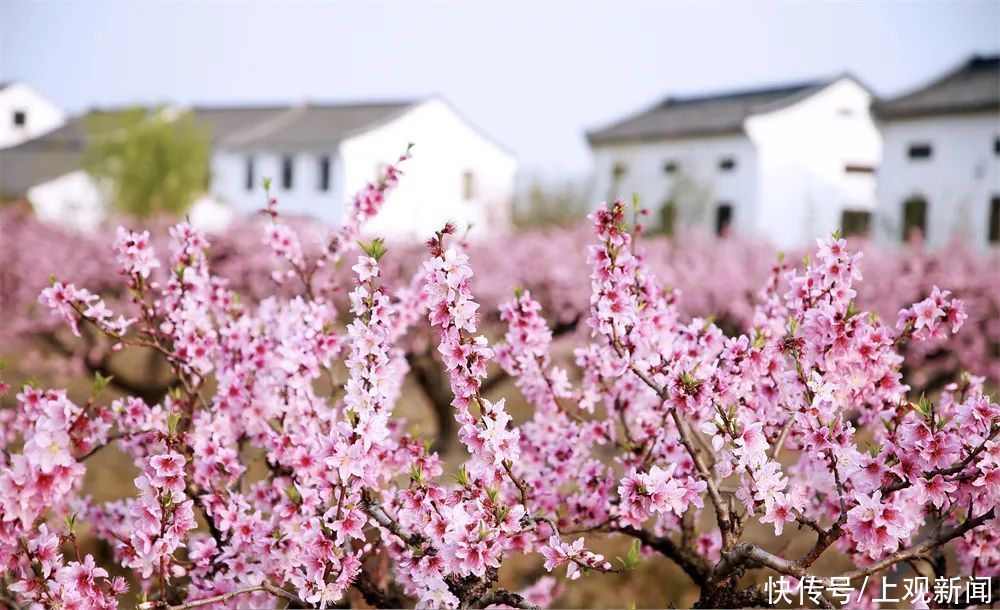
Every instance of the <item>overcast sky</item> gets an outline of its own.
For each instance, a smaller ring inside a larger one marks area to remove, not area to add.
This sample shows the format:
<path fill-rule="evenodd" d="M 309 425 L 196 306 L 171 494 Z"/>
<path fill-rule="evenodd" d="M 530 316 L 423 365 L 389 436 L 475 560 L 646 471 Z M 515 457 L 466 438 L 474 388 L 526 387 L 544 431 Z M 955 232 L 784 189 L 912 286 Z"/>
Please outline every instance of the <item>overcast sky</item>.
<path fill-rule="evenodd" d="M 438 93 L 450 100 L 463 114 L 513 150 L 526 170 L 554 176 L 584 173 L 590 163 L 582 131 L 606 123 L 669 94 L 695 93 L 810 79 L 850 71 L 880 94 L 899 94 L 974 54 L 1000 50 L 1000 2 L 838 3 L 829 2 L 491 3 L 231 3 L 33 4 L 7 1 L 0 4 L 0 80 L 24 80 L 73 113 L 95 106 L 140 102 L 281 103 L 412 97 Z"/>

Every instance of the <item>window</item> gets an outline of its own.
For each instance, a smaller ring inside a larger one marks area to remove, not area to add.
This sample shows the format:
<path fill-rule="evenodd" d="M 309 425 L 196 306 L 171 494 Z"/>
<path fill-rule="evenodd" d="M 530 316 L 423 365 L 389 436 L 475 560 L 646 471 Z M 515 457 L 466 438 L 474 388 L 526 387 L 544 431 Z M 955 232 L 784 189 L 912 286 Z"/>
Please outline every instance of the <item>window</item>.
<path fill-rule="evenodd" d="M 876 169 L 872 166 L 860 164 L 849 164 L 851 163 L 845 165 L 845 172 L 849 174 L 874 174 Z"/>
<path fill-rule="evenodd" d="M 719 160 L 718 167 L 721 171 L 730 171 L 734 170 L 736 166 L 736 160 L 732 157 L 725 157 Z"/>
<path fill-rule="evenodd" d="M 869 233 L 871 217 L 871 213 L 867 211 L 845 210 L 842 212 L 841 227 L 841 231 L 844 236 L 867 236 Z"/>
<path fill-rule="evenodd" d="M 659 225 L 660 233 L 667 236 L 672 236 L 675 230 L 676 216 L 676 204 L 672 201 L 668 201 L 661 207 L 660 212 Z"/>
<path fill-rule="evenodd" d="M 289 190 L 293 188 L 293 158 L 290 156 L 283 156 L 282 161 L 281 176 L 282 188 L 285 190 Z"/>
<path fill-rule="evenodd" d="M 922 236 L 926 234 L 927 201 L 921 196 L 915 195 L 903 202 L 903 213 L 902 236 L 903 241 L 907 241 L 917 233 Z"/>
<path fill-rule="evenodd" d="M 612 168 L 612 176 L 613 180 L 617 181 L 624 177 L 627 172 L 627 167 L 622 163 L 615 163 Z"/>
<path fill-rule="evenodd" d="M 318 189 L 321 191 L 328 191 L 330 188 L 331 166 L 330 156 L 323 155 L 318 158 Z"/>
<path fill-rule="evenodd" d="M 664 173 L 669 174 L 673 174 L 677 172 L 679 168 L 679 163 L 675 161 L 669 161 L 664 164 L 663 169 Z"/>
<path fill-rule="evenodd" d="M 988 236 L 989 243 L 994 244 L 1000 243 L 1000 195 L 994 195 L 990 202 L 990 210 Z"/>
<path fill-rule="evenodd" d="M 473 171 L 467 169 L 462 175 L 462 196 L 464 200 L 470 200 L 474 198 L 475 194 L 475 179 Z"/>
<path fill-rule="evenodd" d="M 23 127 L 27 125 L 27 115 L 26 111 L 22 110 L 13 110 L 12 120 L 14 127 Z"/>
<path fill-rule="evenodd" d="M 728 235 L 732 221 L 733 211 L 732 205 L 728 203 L 721 203 L 717 206 L 715 223 L 716 235 L 721 236 Z"/>
<path fill-rule="evenodd" d="M 932 155 L 932 146 L 928 143 L 917 143 L 915 144 L 911 144 L 908 149 L 908 157 L 911 159 L 930 159 Z"/>
<path fill-rule="evenodd" d="M 993 148 L 995 156 L 1000 156 L 1000 136 L 997 136 L 994 140 Z"/>
<path fill-rule="evenodd" d="M 255 187 L 255 170 L 254 159 L 251 155 L 246 158 L 245 169 L 245 186 L 247 191 L 252 191 Z"/>

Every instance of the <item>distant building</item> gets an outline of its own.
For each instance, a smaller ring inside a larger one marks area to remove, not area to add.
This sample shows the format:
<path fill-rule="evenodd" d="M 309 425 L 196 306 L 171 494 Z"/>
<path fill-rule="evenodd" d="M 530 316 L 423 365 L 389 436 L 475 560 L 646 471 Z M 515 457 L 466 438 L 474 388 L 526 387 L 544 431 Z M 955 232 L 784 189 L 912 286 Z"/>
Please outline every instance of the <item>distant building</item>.
<path fill-rule="evenodd" d="M 0 83 L 0 149 L 11 147 L 50 131 L 62 125 L 66 118 L 63 111 L 29 86 L 18 82 Z"/>
<path fill-rule="evenodd" d="M 873 94 L 850 75 L 829 80 L 788 86 L 680 98 L 670 97 L 652 107 L 587 135 L 595 160 L 596 199 L 638 196 L 654 213 L 650 224 L 667 233 L 681 227 L 766 238 L 781 246 L 800 245 L 842 227 L 850 232 L 867 232 L 875 206 L 875 170 L 881 154 L 881 139 L 869 112 Z"/>
<path fill-rule="evenodd" d="M 1000 244 L 1000 56 L 981 57 L 977 56 L 915 91 L 902 96 L 877 103 L 874 107 L 883 135 L 884 155 L 878 174 L 878 195 L 880 203 L 879 235 L 887 241 L 898 241 L 919 231 L 931 246 L 940 246 L 952 239 L 979 245 Z"/>
<path fill-rule="evenodd" d="M 271 176 L 273 191 L 285 212 L 310 215 L 337 224 L 351 196 L 368 181 L 374 180 L 386 163 L 393 163 L 411 141 L 415 143 L 414 156 L 403 168 L 405 176 L 380 215 L 369 224 L 369 230 L 384 236 L 424 239 L 448 220 L 472 226 L 475 233 L 506 231 L 510 225 L 516 161 L 511 154 L 468 122 L 443 100 L 435 98 L 413 102 L 316 106 L 306 105 L 284 110 L 218 140 L 212 163 L 212 194 L 247 212 L 261 208 L 264 202 L 260 186 L 262 177 Z"/>
<path fill-rule="evenodd" d="M 406 175 L 368 231 L 393 238 L 425 238 L 448 219 L 473 227 L 473 233 L 502 232 L 509 228 L 516 162 L 511 154 L 460 116 L 450 105 L 437 98 L 409 102 L 258 107 L 196 107 L 189 109 L 211 135 L 211 182 L 208 195 L 239 213 L 252 213 L 266 205 L 261 182 L 268 176 L 282 212 L 313 217 L 334 225 L 340 222 L 349 198 L 368 181 L 374 180 L 385 163 L 393 163 L 411 141 L 415 143 L 414 156 L 403 169 Z M 88 134 L 80 117 L 51 133 L 0 152 L 0 191 L 6 198 L 21 197 L 29 199 L 41 217 L 83 229 L 94 226 L 105 215 L 105 195 L 79 167 Z M 220 224 L 219 205 L 210 206 L 207 197 L 191 216 L 216 229 Z"/>

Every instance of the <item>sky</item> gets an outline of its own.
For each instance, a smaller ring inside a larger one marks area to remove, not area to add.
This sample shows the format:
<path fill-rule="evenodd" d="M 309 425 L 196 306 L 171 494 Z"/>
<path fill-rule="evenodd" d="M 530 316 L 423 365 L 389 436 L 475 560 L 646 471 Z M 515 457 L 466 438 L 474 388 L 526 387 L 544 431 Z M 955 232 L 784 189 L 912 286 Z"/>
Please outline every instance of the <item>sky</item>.
<path fill-rule="evenodd" d="M 895 95 L 917 86 L 974 54 L 1000 51 L 1000 0 L 985 2 L 494 2 L 322 3 L 308 2 L 126 3 L 42 4 L 7 0 L 0 4 L 0 80 L 23 80 L 73 114 L 92 107 L 138 103 L 285 103 L 413 98 L 437 93 L 451 102 L 464 116 L 515 152 L 524 174 L 548 179 L 583 176 L 591 162 L 583 134 L 671 95 L 700 93 L 816 79 L 849 71 L 880 95 Z"/>

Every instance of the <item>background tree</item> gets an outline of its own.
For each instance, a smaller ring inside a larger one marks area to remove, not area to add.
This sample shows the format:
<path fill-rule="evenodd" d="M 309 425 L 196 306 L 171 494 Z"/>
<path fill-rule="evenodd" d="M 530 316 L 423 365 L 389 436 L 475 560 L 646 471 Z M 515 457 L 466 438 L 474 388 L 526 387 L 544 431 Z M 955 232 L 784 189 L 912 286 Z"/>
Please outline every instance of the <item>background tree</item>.
<path fill-rule="evenodd" d="M 121 111 L 92 114 L 85 119 L 88 138 L 83 164 L 88 173 L 108 188 L 111 203 L 115 209 L 129 214 L 144 216 L 165 212 L 174 215 L 182 215 L 208 186 L 209 135 L 189 111 L 179 113 L 163 108 L 156 109 L 132 108 Z"/>
<path fill-rule="evenodd" d="M 563 227 L 582 222 L 589 210 L 585 193 L 587 189 L 576 182 L 572 181 L 556 184 L 546 184 L 536 179 L 526 191 L 518 197 L 513 206 L 513 222 L 518 229 L 525 229 L 549 227 Z"/>

